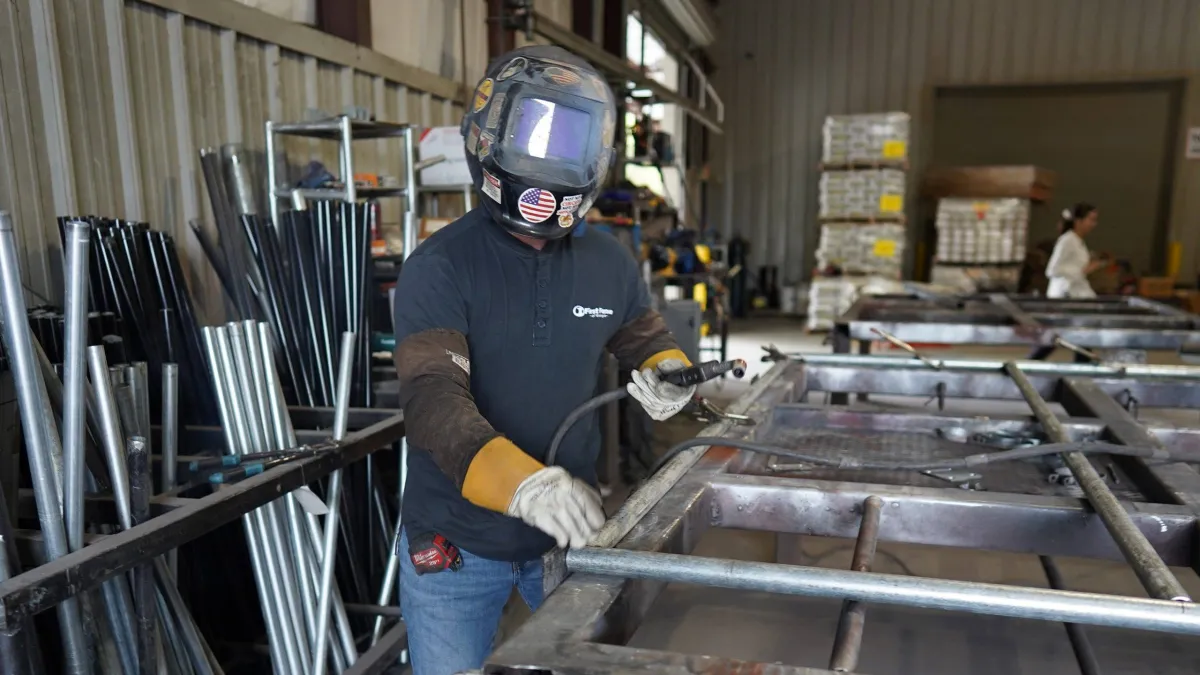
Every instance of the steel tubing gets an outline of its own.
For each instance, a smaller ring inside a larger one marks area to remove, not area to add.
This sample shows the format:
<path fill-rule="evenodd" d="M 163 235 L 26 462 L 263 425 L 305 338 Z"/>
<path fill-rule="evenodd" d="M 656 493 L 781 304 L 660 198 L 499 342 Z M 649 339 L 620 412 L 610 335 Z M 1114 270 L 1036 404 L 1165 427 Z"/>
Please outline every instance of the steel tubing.
<path fill-rule="evenodd" d="M 158 675 L 158 656 L 156 592 L 152 564 L 144 563 L 133 569 L 132 573 L 139 673 L 143 675 Z M 150 500 L 152 489 L 150 478 L 148 448 L 144 438 L 137 436 L 129 436 L 127 442 L 127 460 L 130 482 L 131 511 L 135 527 L 150 519 Z"/>
<path fill-rule="evenodd" d="M 673 554 L 587 547 L 566 552 L 566 565 L 571 572 L 804 596 L 843 599 L 920 608 L 1164 632 L 1200 635 L 1200 606 L 1194 603 L 927 578 L 720 559 Z"/>
<path fill-rule="evenodd" d="M 295 448 L 297 443 L 283 395 L 281 383 L 274 368 L 268 368 L 265 374 L 268 381 L 268 394 L 277 441 L 282 447 Z M 335 657 L 334 663 L 339 672 L 357 659 L 356 643 L 336 583 L 333 588 L 333 607 L 337 636 L 342 647 L 341 658 Z M 293 524 L 308 536 L 303 538 L 305 555 L 305 566 L 314 571 L 321 570 L 321 552 L 319 545 L 323 540 L 322 530 L 316 516 L 305 512 L 302 523 Z M 258 327 L 260 343 L 264 354 L 272 353 L 270 327 L 260 323 Z M 313 592 L 319 594 L 318 575 L 314 574 L 301 582 L 311 583 Z M 314 624 L 313 635 L 317 629 Z"/>
<path fill-rule="evenodd" d="M 312 661 L 314 675 L 324 675 L 328 645 L 328 624 L 332 598 L 333 576 L 336 560 L 336 547 L 342 483 L 342 469 L 332 472 L 327 496 L 330 509 L 324 524 L 324 540 L 322 544 L 322 562 L 316 638 L 317 642 Z M 333 440 L 340 441 L 345 436 L 347 428 L 350 391 L 354 360 L 355 333 L 347 330 L 342 335 L 336 394 Z"/>
<path fill-rule="evenodd" d="M 90 226 L 84 221 L 72 220 L 64 223 L 64 304 L 63 439 L 65 521 L 69 548 L 73 551 L 83 548 L 84 522 L 85 426 L 85 387 L 88 298 L 88 270 L 90 239 Z"/>
<path fill-rule="evenodd" d="M 155 577 L 158 581 L 161 594 L 170 613 L 178 627 L 180 640 L 194 671 L 202 675 L 213 675 L 221 670 L 219 665 L 209 661 L 208 654 L 209 650 L 186 605 L 176 586 L 176 579 L 162 559 L 155 559 L 154 564 Z M 164 619 L 170 618 L 164 615 Z"/>
<path fill-rule="evenodd" d="M 168 492 L 176 486 L 177 478 L 178 426 L 178 388 L 179 374 L 178 365 L 174 363 L 163 363 L 161 370 L 161 470 L 161 484 L 163 492 Z M 178 579 L 177 550 L 172 550 L 167 557 L 167 563 L 172 579 Z"/>
<path fill-rule="evenodd" d="M 864 633 L 866 606 L 857 600 L 844 600 L 835 637 L 835 641 L 828 668 L 836 672 L 853 672 L 857 665 Z M 872 495 L 863 502 L 861 523 L 852 558 L 851 571 L 860 572 L 869 572 L 875 556 L 878 539 L 882 506 L 883 502 L 879 497 Z"/>
<path fill-rule="evenodd" d="M 104 348 L 100 345 L 87 347 L 87 352 L 91 383 L 94 393 L 101 432 L 101 442 L 110 475 L 110 480 L 119 519 L 123 530 L 132 527 L 132 518 L 130 508 L 129 479 L 125 461 L 125 442 L 116 400 L 109 375 L 109 368 Z"/>
<path fill-rule="evenodd" d="M 1071 452 L 1063 455 L 1063 459 L 1074 475 L 1080 487 L 1149 594 L 1156 599 L 1190 602 L 1190 596 L 1171 572 L 1116 498 L 1083 452 Z M 1069 437 L 1061 423 L 1017 363 L 1009 362 L 1004 365 L 1006 371 L 1023 395 L 1051 442 L 1069 442 Z"/>
<path fill-rule="evenodd" d="M 230 454 L 244 454 L 250 445 L 238 420 L 241 416 L 241 404 L 232 396 L 236 391 L 236 382 L 231 379 L 233 372 L 227 337 L 221 328 L 203 327 L 202 333 L 218 403 L 218 409 L 227 449 Z M 245 514 L 242 519 L 264 620 L 266 626 L 272 666 L 276 675 L 287 673 L 289 668 L 298 668 L 298 661 L 293 662 L 294 656 L 285 649 L 284 631 L 275 602 L 279 596 L 274 590 L 265 560 L 266 556 L 257 533 L 257 519 L 254 514 Z"/>
<path fill-rule="evenodd" d="M 17 256 L 17 247 L 11 218 L 7 212 L 0 211 L 0 307 L 3 319 L 3 336 L 16 388 L 21 421 L 25 436 L 38 513 L 48 558 L 54 560 L 69 553 L 63 517 L 62 485 L 56 475 L 50 430 L 54 423 L 48 404 L 48 395 L 35 359 Z M 66 672 L 72 675 L 87 674 L 92 670 L 77 600 L 73 598 L 59 604 L 57 612 L 61 628 Z"/>
<path fill-rule="evenodd" d="M 1065 623 L 1065 628 L 1082 675 L 1100 675 L 1101 671 L 1085 629 L 1082 625 L 1071 623 Z M 1050 588 L 1058 590 L 1065 590 L 1065 585 L 1060 570 L 1052 558 L 1045 556 L 1039 556 L 1039 560 L 1046 574 Z"/>
<path fill-rule="evenodd" d="M 259 350 L 258 334 L 255 323 L 249 321 L 242 324 L 229 323 L 227 329 L 246 407 L 245 414 L 248 434 L 257 453 L 273 449 L 267 425 L 270 415 L 266 407 L 266 392 L 261 368 L 263 363 Z M 277 500 L 262 507 L 263 521 L 271 548 L 267 565 L 274 564 L 280 577 L 278 582 L 282 588 L 286 625 L 290 627 L 298 657 L 305 672 L 309 672 L 308 651 L 309 638 L 304 623 L 304 608 L 294 581 L 296 577 L 293 561 L 288 554 L 289 550 L 285 545 L 285 527 L 280 518 L 281 505 Z"/>

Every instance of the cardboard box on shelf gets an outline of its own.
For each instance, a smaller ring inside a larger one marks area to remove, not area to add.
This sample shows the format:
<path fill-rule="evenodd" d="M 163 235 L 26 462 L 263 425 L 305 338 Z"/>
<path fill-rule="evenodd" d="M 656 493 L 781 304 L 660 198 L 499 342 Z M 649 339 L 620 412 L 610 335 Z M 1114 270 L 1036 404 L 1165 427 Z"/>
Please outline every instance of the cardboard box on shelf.
<path fill-rule="evenodd" d="M 1030 165 L 1019 166 L 986 166 L 934 168 L 927 171 L 922 184 L 922 195 L 937 199 L 953 197 L 966 198 L 1019 198 L 1042 202 L 1050 201 L 1057 180 L 1056 173 L 1047 169 Z"/>

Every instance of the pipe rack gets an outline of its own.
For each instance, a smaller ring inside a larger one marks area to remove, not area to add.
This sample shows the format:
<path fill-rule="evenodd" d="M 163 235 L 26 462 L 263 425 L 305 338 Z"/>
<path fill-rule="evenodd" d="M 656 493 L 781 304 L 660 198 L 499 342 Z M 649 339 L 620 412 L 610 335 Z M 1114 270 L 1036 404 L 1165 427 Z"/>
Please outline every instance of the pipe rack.
<path fill-rule="evenodd" d="M 866 602 L 1062 622 L 1083 673 L 1099 672 L 1084 626 L 1099 625 L 1182 634 L 1200 634 L 1200 606 L 1182 598 L 1166 565 L 1200 568 L 1200 475 L 1192 466 L 1121 457 L 1089 456 L 1120 480 L 1093 483 L 1081 497 L 1077 488 L 1047 483 L 1041 465 L 1012 463 L 981 468 L 983 489 L 966 490 L 939 477 L 900 471 L 860 471 L 816 466 L 773 469 L 771 457 L 715 446 L 682 451 L 632 496 L 587 548 L 569 552 L 547 568 L 548 597 L 527 624 L 486 659 L 484 673 L 539 669 L 561 673 L 702 672 L 853 673 L 863 633 L 870 634 Z M 729 409 L 755 419 L 755 427 L 715 424 L 698 435 L 799 448 L 805 453 L 866 458 L 899 451 L 951 458 L 1009 442 L 1104 441 L 1165 448 L 1179 456 L 1200 450 L 1200 429 L 1139 422 L 1121 401 L 1130 390 L 1156 405 L 1200 409 L 1200 399 L 1186 396 L 1172 400 L 1166 393 L 1200 385 L 1200 369 L 1071 365 L 974 359 L 949 361 L 937 371 L 915 360 L 840 355 L 793 355 L 778 362 Z M 667 583 L 684 583 L 842 599 L 838 633 L 830 637 L 829 670 L 625 647 Z M 1051 586 L 1034 588 L 875 573 L 867 570 L 875 542 L 924 544 L 1040 555 Z M 702 558 L 689 554 L 706 531 L 715 527 L 858 539 L 852 570 Z M 807 403 L 828 393 L 848 392 L 901 394 L 923 400 L 939 391 L 947 398 L 1029 400 L 1037 414 L 980 416 L 922 408 L 865 409 Z M 1051 557 L 1065 555 L 1125 562 L 1137 570 L 1157 598 L 1139 598 L 1066 590 Z M 1045 403 L 1059 402 L 1074 416 L 1047 418 Z"/>

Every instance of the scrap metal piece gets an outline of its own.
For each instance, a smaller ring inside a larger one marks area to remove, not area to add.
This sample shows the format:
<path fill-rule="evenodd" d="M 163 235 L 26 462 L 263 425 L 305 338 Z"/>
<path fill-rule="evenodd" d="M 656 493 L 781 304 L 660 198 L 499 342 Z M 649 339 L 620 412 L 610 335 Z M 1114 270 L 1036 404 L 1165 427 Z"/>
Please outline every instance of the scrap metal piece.
<path fill-rule="evenodd" d="M 927 366 L 934 370 L 940 370 L 944 367 L 939 363 L 934 361 L 926 357 L 916 350 L 913 346 L 891 334 L 878 328 L 872 327 L 871 332 L 880 336 L 893 345 L 907 352 Z"/>

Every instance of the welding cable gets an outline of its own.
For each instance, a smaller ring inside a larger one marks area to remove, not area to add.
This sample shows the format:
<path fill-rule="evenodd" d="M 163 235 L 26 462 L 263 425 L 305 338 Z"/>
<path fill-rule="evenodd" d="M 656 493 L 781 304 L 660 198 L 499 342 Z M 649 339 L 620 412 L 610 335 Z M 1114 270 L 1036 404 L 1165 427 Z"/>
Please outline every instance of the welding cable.
<path fill-rule="evenodd" d="M 625 388 L 619 388 L 601 394 L 590 399 L 571 411 L 558 426 L 548 448 L 544 464 L 548 466 L 554 466 L 559 446 L 568 432 L 579 419 L 601 406 L 621 400 L 629 395 Z"/>
<path fill-rule="evenodd" d="M 919 462 L 892 462 L 867 460 L 851 457 L 825 457 L 807 454 L 790 449 L 757 442 L 718 437 L 697 437 L 682 442 L 672 447 L 658 459 L 649 474 L 654 474 L 679 453 L 690 448 L 704 446 L 729 447 L 761 454 L 775 455 L 816 466 L 847 470 L 923 471 L 945 469 L 965 469 L 1003 462 L 1022 460 L 1073 452 L 1130 456 L 1156 460 L 1188 461 L 1189 458 L 1173 458 L 1170 452 L 1162 448 L 1120 445 L 1102 442 L 1077 442 L 1040 445 L 996 452 L 979 453 L 962 457 L 931 460 Z"/>

